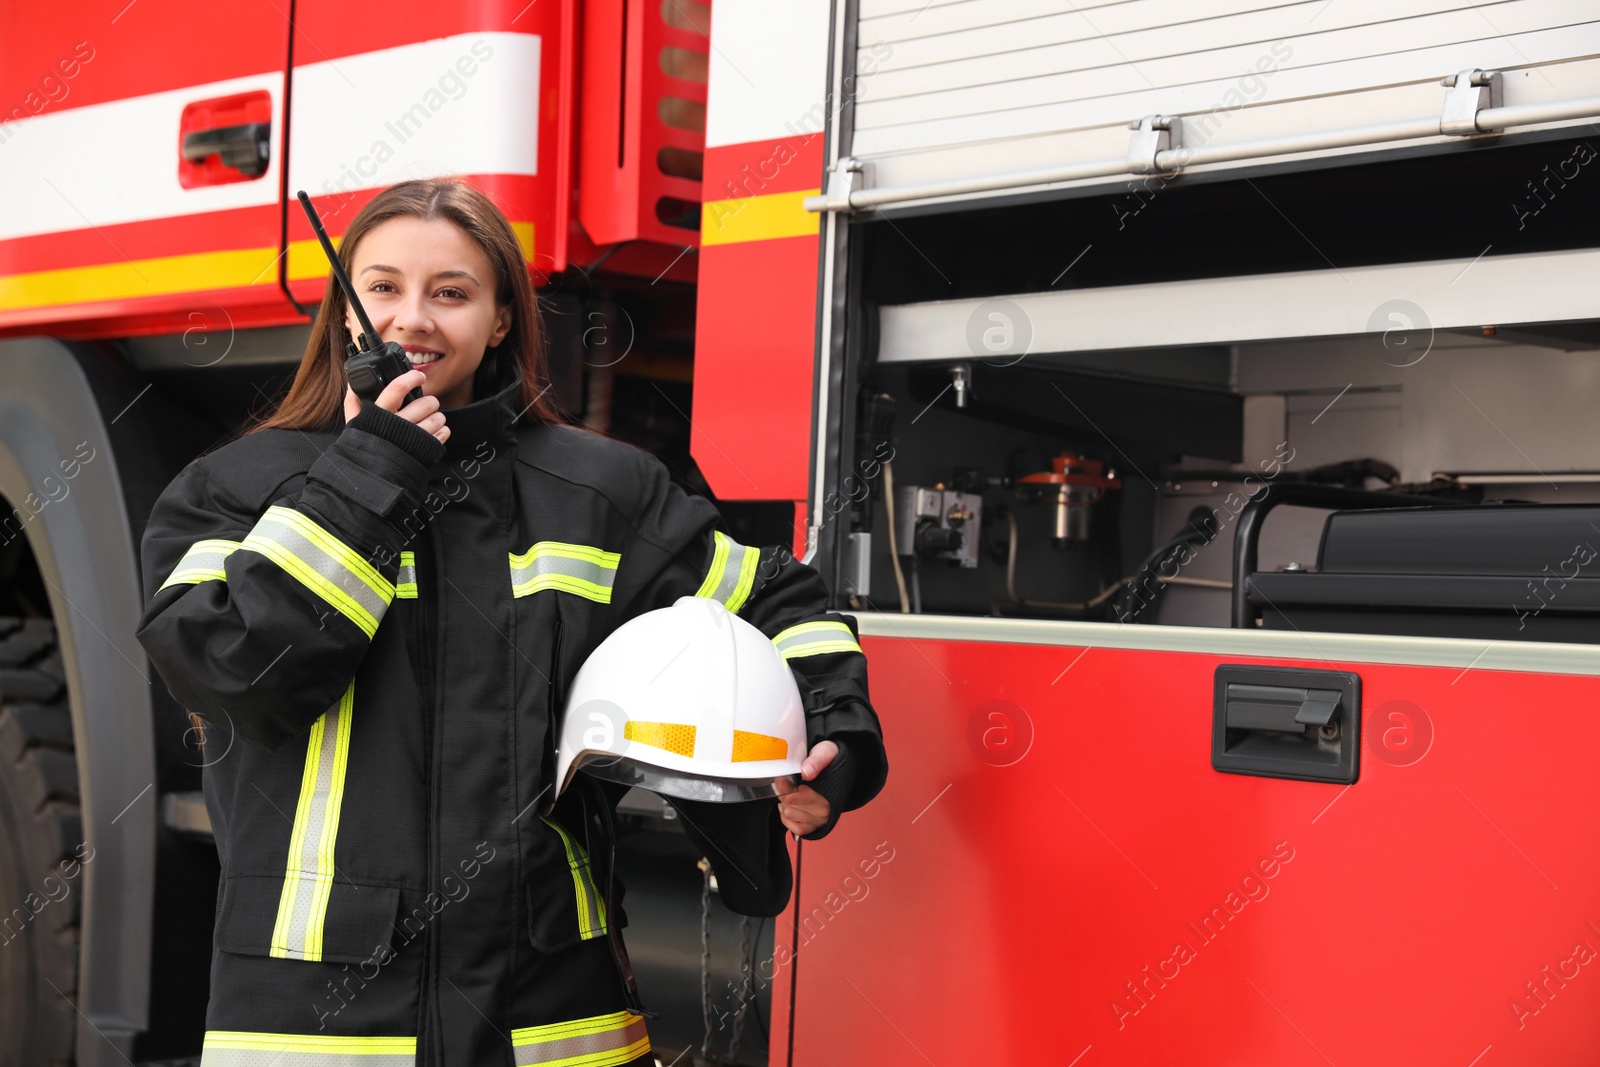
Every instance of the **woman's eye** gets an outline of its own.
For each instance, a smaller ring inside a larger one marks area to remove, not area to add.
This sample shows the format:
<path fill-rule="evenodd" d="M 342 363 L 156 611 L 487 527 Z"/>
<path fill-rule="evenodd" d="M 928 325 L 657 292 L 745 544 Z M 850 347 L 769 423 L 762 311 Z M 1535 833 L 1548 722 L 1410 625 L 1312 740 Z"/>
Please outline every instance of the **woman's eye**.
<path fill-rule="evenodd" d="M 461 290 L 453 287 L 449 287 L 440 291 L 439 295 L 451 299 L 466 299 L 466 294 Z"/>
<path fill-rule="evenodd" d="M 379 287 L 388 286 L 392 291 L 392 283 L 385 281 L 376 281 L 369 287 L 369 291 L 376 292 L 390 291 Z"/>

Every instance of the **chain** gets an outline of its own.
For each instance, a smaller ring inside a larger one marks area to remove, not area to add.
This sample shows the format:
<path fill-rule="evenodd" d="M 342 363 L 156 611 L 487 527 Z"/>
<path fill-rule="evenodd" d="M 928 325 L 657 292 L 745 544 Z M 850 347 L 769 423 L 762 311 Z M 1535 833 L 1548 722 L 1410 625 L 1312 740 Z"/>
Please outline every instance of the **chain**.
<path fill-rule="evenodd" d="M 709 1063 L 711 1039 L 711 994 L 710 971 L 711 955 L 710 942 L 711 908 L 710 896 L 711 888 L 711 868 L 708 860 L 703 856 L 697 864 L 703 875 L 701 939 L 701 991 L 704 1032 L 699 1055 L 701 1060 Z"/>
<path fill-rule="evenodd" d="M 743 915 L 740 922 L 740 981 L 739 1004 L 736 1012 L 729 1054 L 729 1062 L 736 1065 L 739 1061 L 739 1054 L 748 1008 L 753 997 L 752 978 L 754 947 L 751 942 L 751 918 Z"/>

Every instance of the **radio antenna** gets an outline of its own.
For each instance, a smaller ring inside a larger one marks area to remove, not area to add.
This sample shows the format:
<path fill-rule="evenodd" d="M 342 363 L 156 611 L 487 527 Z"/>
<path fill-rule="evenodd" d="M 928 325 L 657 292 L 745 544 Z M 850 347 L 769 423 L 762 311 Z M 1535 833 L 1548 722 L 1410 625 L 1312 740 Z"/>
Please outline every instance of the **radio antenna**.
<path fill-rule="evenodd" d="M 320 242 L 334 274 L 352 307 L 363 330 L 361 345 L 363 351 L 373 351 L 379 347 L 379 339 L 329 238 L 305 191 L 299 190 L 297 196 Z"/>

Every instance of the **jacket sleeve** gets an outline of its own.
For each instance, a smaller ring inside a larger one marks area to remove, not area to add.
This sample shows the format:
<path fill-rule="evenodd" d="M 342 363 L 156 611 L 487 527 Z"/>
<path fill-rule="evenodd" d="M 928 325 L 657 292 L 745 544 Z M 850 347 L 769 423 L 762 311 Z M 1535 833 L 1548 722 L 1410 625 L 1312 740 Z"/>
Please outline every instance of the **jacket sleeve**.
<path fill-rule="evenodd" d="M 830 800 L 831 821 L 804 839 L 815 840 L 827 835 L 840 813 L 861 807 L 881 790 L 888 772 L 880 725 L 869 698 L 866 657 L 860 648 L 855 618 L 827 610 L 828 591 L 821 575 L 781 545 L 760 547 L 741 545 L 716 528 L 720 516 L 712 502 L 686 492 L 671 481 L 665 465 L 653 455 L 642 453 L 645 467 L 636 530 L 648 566 L 634 570 L 637 588 L 629 586 L 621 620 L 670 604 L 684 594 L 714 597 L 771 638 L 794 672 L 807 713 L 809 747 L 831 738 L 841 750 L 831 766 L 809 784 Z M 685 826 L 693 826 L 693 807 Z"/>
<path fill-rule="evenodd" d="M 183 706 L 257 744 L 273 749 L 308 728 L 350 685 L 396 590 L 400 545 L 410 533 L 413 509 L 425 490 L 428 468 L 442 455 L 443 445 L 421 428 L 391 412 L 367 403 L 308 469 L 302 491 L 280 497 L 258 513 L 240 487 L 260 473 L 230 469 L 227 450 L 192 461 L 163 491 L 152 511 L 141 545 L 145 610 L 135 634 L 170 691 Z"/>

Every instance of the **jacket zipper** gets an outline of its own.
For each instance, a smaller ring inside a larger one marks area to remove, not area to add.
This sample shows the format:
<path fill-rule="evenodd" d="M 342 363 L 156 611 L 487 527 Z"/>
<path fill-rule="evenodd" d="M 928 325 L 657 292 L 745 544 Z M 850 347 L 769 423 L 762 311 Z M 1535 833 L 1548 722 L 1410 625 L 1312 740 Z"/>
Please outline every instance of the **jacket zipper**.
<path fill-rule="evenodd" d="M 552 655 L 547 689 L 549 698 L 548 705 L 548 728 L 552 735 L 556 736 L 562 715 L 562 694 L 559 690 L 558 684 L 561 672 L 561 653 L 562 619 L 557 605 L 552 643 Z M 546 746 L 553 750 L 556 746 Z"/>
<path fill-rule="evenodd" d="M 417 643 L 420 672 L 420 687 L 424 750 L 427 761 L 425 780 L 425 807 L 428 901 L 435 891 L 437 803 L 437 747 L 434 732 L 436 718 L 435 653 L 440 568 L 436 565 L 430 528 L 425 527 L 420 534 L 421 539 L 417 552 L 417 581 L 422 610 L 418 613 L 422 638 Z M 425 929 L 423 967 L 417 1057 L 418 1067 L 427 1067 L 438 1062 L 437 975 L 438 939 L 434 924 L 430 922 Z"/>

